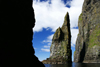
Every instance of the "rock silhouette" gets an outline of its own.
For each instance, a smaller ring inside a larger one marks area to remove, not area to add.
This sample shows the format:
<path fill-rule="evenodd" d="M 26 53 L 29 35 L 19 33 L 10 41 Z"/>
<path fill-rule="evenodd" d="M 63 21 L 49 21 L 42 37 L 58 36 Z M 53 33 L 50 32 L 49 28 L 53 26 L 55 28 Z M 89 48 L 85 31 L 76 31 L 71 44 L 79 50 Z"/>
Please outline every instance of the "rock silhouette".
<path fill-rule="evenodd" d="M 32 7 L 32 0 L 0 0 L 0 18 L 1 16 L 0 21 L 0 66 L 3 67 L 16 67 L 14 66 L 19 67 L 19 66 L 26 67 L 35 67 L 33 66 L 40 67 L 44 67 L 44 66 L 38 59 L 34 54 L 35 53 L 33 48 L 32 45 L 32 41 L 33 37 L 32 39 L 33 33 L 32 28 L 34 27 L 35 23 L 34 11 Z"/>
<path fill-rule="evenodd" d="M 82 12 L 79 17 L 78 25 L 79 29 L 79 32 L 76 42 L 74 57 L 74 62 L 78 62 L 91 63 L 100 63 L 100 0 L 84 0 L 83 9 L 82 7 Z"/>
<path fill-rule="evenodd" d="M 71 48 L 71 38 L 70 25 L 69 13 L 67 12 L 66 16 L 65 14 L 64 22 L 61 28 L 59 27 L 54 34 L 52 41 L 52 43 L 50 49 L 50 58 L 47 58 L 47 60 L 44 60 L 43 63 L 59 64 L 65 64 L 67 62 L 72 62 L 71 54 L 72 56 L 71 51 L 72 53 Z"/>

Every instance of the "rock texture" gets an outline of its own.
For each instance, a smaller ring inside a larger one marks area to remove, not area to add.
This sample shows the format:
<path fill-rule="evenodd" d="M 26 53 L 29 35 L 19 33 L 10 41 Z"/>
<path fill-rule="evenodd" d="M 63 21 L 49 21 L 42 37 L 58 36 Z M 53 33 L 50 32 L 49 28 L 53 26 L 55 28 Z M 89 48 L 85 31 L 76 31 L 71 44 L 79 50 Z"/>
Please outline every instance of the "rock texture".
<path fill-rule="evenodd" d="M 79 17 L 78 25 L 79 29 L 79 33 L 77 38 L 75 50 L 74 55 L 74 62 L 78 62 L 91 63 L 100 63 L 100 0 L 84 0 L 84 2 L 81 15 Z"/>
<path fill-rule="evenodd" d="M 49 60 L 47 62 L 49 63 L 51 63 L 56 64 L 54 63 L 58 64 L 56 63 L 60 64 L 68 62 L 72 62 L 71 59 L 71 51 L 72 53 L 71 48 L 71 38 L 70 25 L 69 14 L 67 13 L 65 17 L 65 19 L 63 24 L 61 28 L 59 27 L 54 34 L 52 41 L 52 43 L 50 49 L 50 58 L 46 59 Z M 47 61 L 43 61 L 45 62 Z"/>
<path fill-rule="evenodd" d="M 34 11 L 32 7 L 32 0 L 0 0 L 0 18 L 1 16 L 0 21 L 0 67 L 20 67 L 18 66 L 25 67 L 33 67 L 35 66 L 40 67 L 44 67 L 44 66 L 38 59 L 34 54 L 35 53 L 33 48 L 32 45 L 32 41 L 33 37 L 32 39 L 33 34 L 32 29 L 33 28 L 35 24 Z"/>

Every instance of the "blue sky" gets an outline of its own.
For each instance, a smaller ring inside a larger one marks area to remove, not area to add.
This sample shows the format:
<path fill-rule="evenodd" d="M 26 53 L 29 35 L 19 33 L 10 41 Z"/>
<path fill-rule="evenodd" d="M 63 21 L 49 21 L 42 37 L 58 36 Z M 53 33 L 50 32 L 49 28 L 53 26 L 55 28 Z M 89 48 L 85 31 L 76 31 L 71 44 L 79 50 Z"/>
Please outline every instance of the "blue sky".
<path fill-rule="evenodd" d="M 64 17 L 67 12 L 69 12 L 70 18 L 70 25 L 71 25 L 70 27 L 72 39 L 71 40 L 72 57 L 72 61 L 73 60 L 73 56 L 75 49 L 75 44 L 78 32 L 78 18 L 82 10 L 82 5 L 84 0 L 33 0 L 33 6 L 35 13 L 35 17 L 36 21 L 35 26 L 33 29 L 33 33 L 34 32 L 32 43 L 33 41 L 33 46 L 35 49 L 35 54 L 38 58 L 40 61 L 45 60 L 45 59 L 50 57 L 50 47 L 52 40 L 53 35 L 58 27 L 61 27 L 64 21 Z"/>

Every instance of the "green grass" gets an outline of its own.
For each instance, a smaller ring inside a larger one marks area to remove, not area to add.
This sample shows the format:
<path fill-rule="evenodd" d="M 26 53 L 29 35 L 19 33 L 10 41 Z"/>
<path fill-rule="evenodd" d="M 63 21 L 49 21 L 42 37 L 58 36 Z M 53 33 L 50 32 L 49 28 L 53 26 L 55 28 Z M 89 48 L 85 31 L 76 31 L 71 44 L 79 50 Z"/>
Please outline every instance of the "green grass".
<path fill-rule="evenodd" d="M 93 31 L 91 33 L 89 39 L 89 47 L 91 47 L 91 48 L 96 45 L 99 45 L 100 47 L 100 42 L 97 40 L 100 39 L 100 28 L 98 26 L 100 25 L 97 25 Z"/>
<path fill-rule="evenodd" d="M 74 56 L 76 53 L 76 51 L 74 51 Z"/>
<path fill-rule="evenodd" d="M 79 17 L 79 20 L 82 21 L 82 12 Z"/>

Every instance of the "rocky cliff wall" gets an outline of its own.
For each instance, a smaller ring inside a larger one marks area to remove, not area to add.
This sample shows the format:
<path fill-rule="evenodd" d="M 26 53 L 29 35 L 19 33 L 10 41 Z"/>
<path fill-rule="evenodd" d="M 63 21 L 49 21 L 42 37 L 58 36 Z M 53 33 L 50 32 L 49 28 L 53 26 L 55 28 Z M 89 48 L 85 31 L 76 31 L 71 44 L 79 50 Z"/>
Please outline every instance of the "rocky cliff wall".
<path fill-rule="evenodd" d="M 53 62 L 58 63 L 62 63 L 60 64 L 68 62 L 72 62 L 71 55 L 71 51 L 72 53 L 71 48 L 71 36 L 70 27 L 70 23 L 69 14 L 67 13 L 64 19 L 65 19 L 63 24 L 61 28 L 59 27 L 54 34 L 52 41 L 52 43 L 50 49 L 50 58 L 46 59 L 50 62 L 48 63 L 52 62 L 51 63 Z M 44 62 L 46 62 L 45 60 Z"/>
<path fill-rule="evenodd" d="M 59 27 L 56 31 L 53 37 L 52 42 L 50 49 L 50 58 L 52 59 L 57 58 L 55 59 L 60 58 L 64 58 L 66 61 L 71 62 L 71 38 L 70 25 L 69 14 L 67 13 L 65 17 L 64 23 L 63 24 L 61 28 Z"/>
<path fill-rule="evenodd" d="M 35 53 L 34 50 L 32 46 L 32 41 L 33 37 L 32 39 L 33 33 L 32 28 L 34 27 L 35 23 L 34 11 L 32 7 L 32 0 L 0 0 L 0 18 L 1 16 L 0 21 L 0 67 L 20 67 L 18 66 L 25 67 L 33 67 L 35 66 L 40 67 L 44 67 L 44 66 L 38 59 L 34 54 Z"/>
<path fill-rule="evenodd" d="M 100 0 L 84 0 L 84 3 L 82 8 L 82 12 L 79 17 L 78 25 L 79 29 L 79 33 L 77 38 L 76 43 L 74 55 L 74 62 L 79 62 L 92 63 L 97 62 L 95 63 L 100 63 Z"/>

